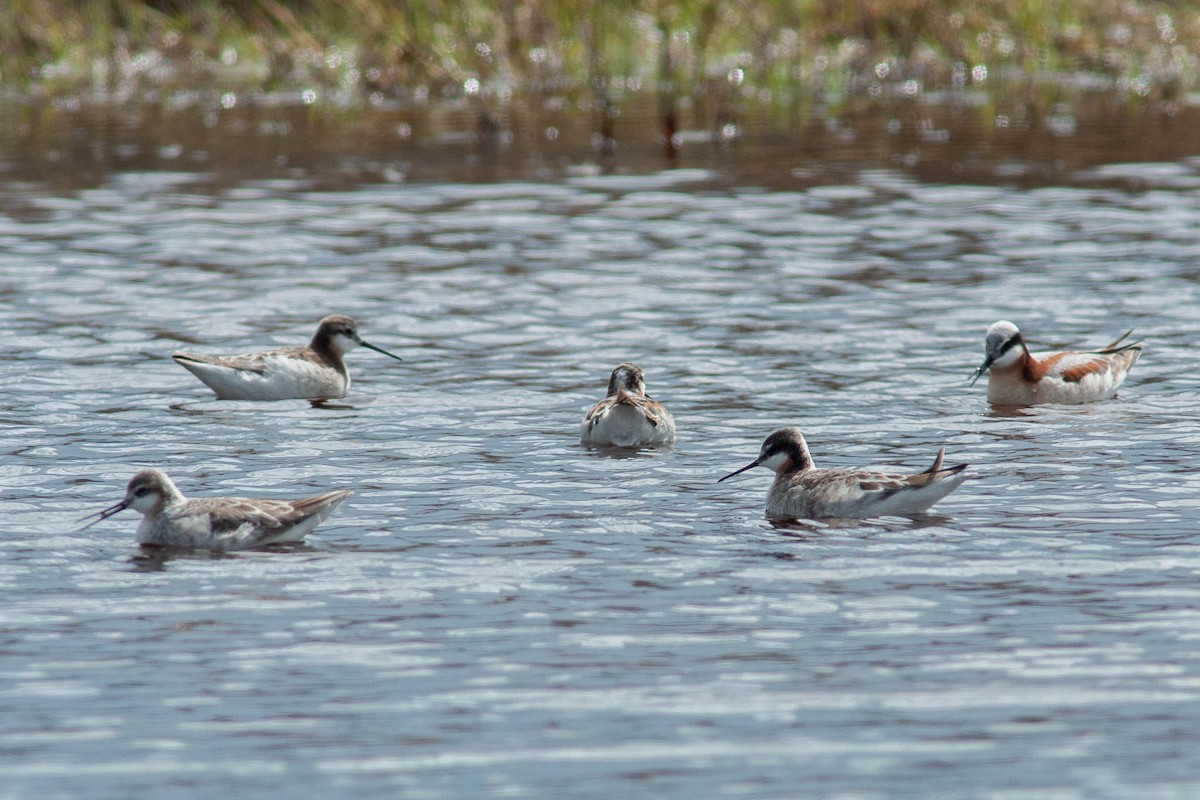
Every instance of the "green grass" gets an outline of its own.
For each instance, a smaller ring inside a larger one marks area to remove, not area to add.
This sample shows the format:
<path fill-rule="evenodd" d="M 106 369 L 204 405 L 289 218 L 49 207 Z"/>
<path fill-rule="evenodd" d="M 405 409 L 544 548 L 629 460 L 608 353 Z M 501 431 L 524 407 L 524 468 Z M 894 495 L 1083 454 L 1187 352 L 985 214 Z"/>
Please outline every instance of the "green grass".
<path fill-rule="evenodd" d="M 223 3 L 212 0 L 7 0 L 0 8 L 0 86 L 35 95 L 92 92 L 102 98 L 137 98 L 142 91 L 182 88 L 279 91 L 313 89 L 348 104 L 468 94 L 475 103 L 502 104 L 514 96 L 548 94 L 595 97 L 601 106 L 616 104 L 631 88 L 656 91 L 668 101 L 688 95 L 732 103 L 747 98 L 787 105 L 820 94 L 838 96 L 916 81 L 922 90 L 1056 79 L 1065 73 L 1084 72 L 1109 79 L 1115 88 L 1171 100 L 1195 90 L 1200 79 L 1200 13 L 1192 3 L 1115 0 L 986 0 L 955 2 L 928 0 L 679 0 L 410 0 L 237 0 Z"/>

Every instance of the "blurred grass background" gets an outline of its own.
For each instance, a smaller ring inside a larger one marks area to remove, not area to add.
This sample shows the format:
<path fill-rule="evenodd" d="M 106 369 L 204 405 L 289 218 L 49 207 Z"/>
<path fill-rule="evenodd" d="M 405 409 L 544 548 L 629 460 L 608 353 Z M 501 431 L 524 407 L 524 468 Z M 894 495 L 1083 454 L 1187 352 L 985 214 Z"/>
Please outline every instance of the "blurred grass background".
<path fill-rule="evenodd" d="M 590 93 L 603 106 L 625 92 L 649 89 L 664 95 L 733 95 L 777 103 L 814 91 L 836 96 L 883 82 L 914 82 L 922 91 L 1084 75 L 1112 88 L 1171 101 L 1186 100 L 1196 88 L 1200 65 L 1200 6 L 1193 2 L 1134 2 L 1130 0 L 744 0 L 736 4 L 723 0 L 416 0 L 233 0 L 8 0 L 0 6 L 0 85 L 11 93 L 50 94 L 85 91 L 121 100 L 149 87 L 278 91 L 318 89 L 348 102 L 464 95 L 501 103 L 517 92 Z"/>

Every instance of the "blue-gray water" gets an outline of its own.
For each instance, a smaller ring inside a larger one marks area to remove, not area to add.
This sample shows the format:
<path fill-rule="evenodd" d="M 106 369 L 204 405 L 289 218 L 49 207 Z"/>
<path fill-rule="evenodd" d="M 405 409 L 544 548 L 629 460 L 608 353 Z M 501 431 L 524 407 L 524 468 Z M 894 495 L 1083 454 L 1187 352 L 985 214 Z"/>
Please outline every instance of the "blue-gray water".
<path fill-rule="evenodd" d="M 764 190 L 696 170 L 527 182 L 363 184 L 317 192 L 304 177 L 211 186 L 200 173 L 112 172 L 87 189 L 9 182 L 0 209 L 0 328 L 5 342 L 0 517 L 0 797 L 344 796 L 418 798 L 507 797 L 1188 798 L 1200 795 L 1200 608 L 1196 393 L 1200 236 L 1200 162 L 1121 165 L 1072 175 L 1072 187 L 1028 189 L 924 183 L 895 170 L 863 170 L 842 184 Z M 294 496 L 350 486 L 356 494 L 298 550 L 137 559 L 132 510 L 80 533 L 76 518 L 116 502 L 135 469 L 164 467 L 188 494 Z M 784 423 L 802 427 L 820 464 L 926 468 L 939 446 L 977 475 L 923 519 L 775 528 L 764 518 L 765 470 L 718 485 L 715 479 L 754 458 L 763 436 Z M 402 364 L 361 349 L 348 358 L 355 386 L 345 408 L 219 402 L 168 357 L 173 348 L 228 353 L 306 341 L 318 317 L 335 311 L 358 317 L 364 338 L 403 356 Z M 1008 317 L 1040 348 L 1104 343 L 1133 326 L 1147 349 L 1118 400 L 995 414 L 967 379 L 981 360 L 984 329 Z M 579 447 L 577 422 L 620 360 L 643 364 L 651 392 L 674 412 L 680 433 L 675 448 L 623 457 Z"/>

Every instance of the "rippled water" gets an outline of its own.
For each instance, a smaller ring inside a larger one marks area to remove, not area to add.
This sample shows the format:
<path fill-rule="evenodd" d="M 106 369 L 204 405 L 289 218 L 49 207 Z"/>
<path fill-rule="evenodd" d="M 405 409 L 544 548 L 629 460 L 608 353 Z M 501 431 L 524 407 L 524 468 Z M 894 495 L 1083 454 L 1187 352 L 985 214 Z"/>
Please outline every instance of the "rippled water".
<path fill-rule="evenodd" d="M 1193 797 L 1200 792 L 1200 610 L 1196 398 L 1200 231 L 1200 162 L 1099 167 L 1056 189 L 928 184 L 889 170 L 863 171 L 847 183 L 768 192 L 700 169 L 543 182 L 371 184 L 317 192 L 303 176 L 213 188 L 203 173 L 115 172 L 86 190 L 11 182 L 0 206 L 0 319 L 6 344 L 0 529 L 0 797 L 248 795 L 426 797 Z M 133 511 L 79 533 L 75 519 L 117 501 L 130 474 L 148 464 L 166 468 L 188 493 L 293 496 L 346 485 L 356 494 L 298 550 L 136 559 Z M 940 445 L 977 475 L 924 519 L 776 528 L 764 519 L 765 470 L 717 486 L 716 478 L 752 459 L 766 433 L 785 423 L 805 429 L 819 464 L 925 467 Z M 316 318 L 333 311 L 357 316 L 365 338 L 404 357 L 401 364 L 364 350 L 349 357 L 355 390 L 343 408 L 220 402 L 167 356 L 175 348 L 227 353 L 307 340 Z M 1087 407 L 991 412 L 982 385 L 967 387 L 989 322 L 1013 318 L 1041 348 L 1103 343 L 1134 326 L 1147 349 L 1119 399 Z M 577 421 L 621 359 L 643 363 L 651 392 L 674 411 L 680 437 L 674 449 L 618 455 L 577 445 Z"/>

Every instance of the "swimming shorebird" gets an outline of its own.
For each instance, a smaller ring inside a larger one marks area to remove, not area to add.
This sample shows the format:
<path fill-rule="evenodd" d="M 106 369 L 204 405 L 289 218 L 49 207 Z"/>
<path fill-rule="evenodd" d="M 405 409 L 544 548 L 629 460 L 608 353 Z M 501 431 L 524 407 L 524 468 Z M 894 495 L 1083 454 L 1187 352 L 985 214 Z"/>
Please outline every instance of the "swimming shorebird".
<path fill-rule="evenodd" d="M 749 464 L 721 478 L 718 483 L 760 465 L 775 471 L 776 476 L 767 496 L 767 516 L 778 518 L 863 518 L 887 515 L 919 515 L 954 490 L 966 479 L 966 464 L 943 468 L 944 448 L 940 449 L 932 466 L 923 472 L 912 474 L 900 474 L 869 470 L 815 468 L 804 437 L 797 428 L 779 429 L 766 438 L 757 458 Z"/>
<path fill-rule="evenodd" d="M 356 321 L 345 315 L 331 315 L 321 319 L 309 345 L 231 356 L 211 356 L 180 352 L 173 353 L 173 359 L 191 372 L 214 391 L 219 399 L 256 400 L 306 399 L 315 400 L 344 397 L 349 390 L 351 381 L 343 356 L 359 345 L 399 360 L 399 357 L 363 340 L 358 334 Z"/>
<path fill-rule="evenodd" d="M 581 442 L 585 444 L 627 447 L 671 443 L 675 438 L 675 428 L 672 416 L 664 406 L 646 395 L 643 370 L 633 363 L 623 363 L 614 368 L 610 376 L 606 398 L 595 404 L 585 415 L 580 425 Z"/>
<path fill-rule="evenodd" d="M 1142 342 L 1120 344 L 1131 334 L 1132 329 L 1102 349 L 1087 351 L 1031 354 L 1017 326 L 1010 321 L 1000 320 L 991 325 L 987 332 L 985 343 L 985 360 L 971 378 L 972 386 L 984 372 L 988 372 L 988 399 L 991 404 L 1020 406 L 1044 403 L 1076 404 L 1093 402 L 1112 397 L 1142 353 Z"/>
<path fill-rule="evenodd" d="M 332 513 L 351 492 L 345 489 L 297 500 L 250 499 L 231 497 L 187 499 L 165 473 L 157 469 L 146 469 L 135 474 L 128 483 L 125 498 L 111 507 L 83 518 L 98 517 L 86 528 L 127 508 L 133 508 L 144 515 L 136 531 L 136 540 L 139 545 L 179 548 L 225 550 L 244 549 L 284 543 L 296 543 Z"/>

